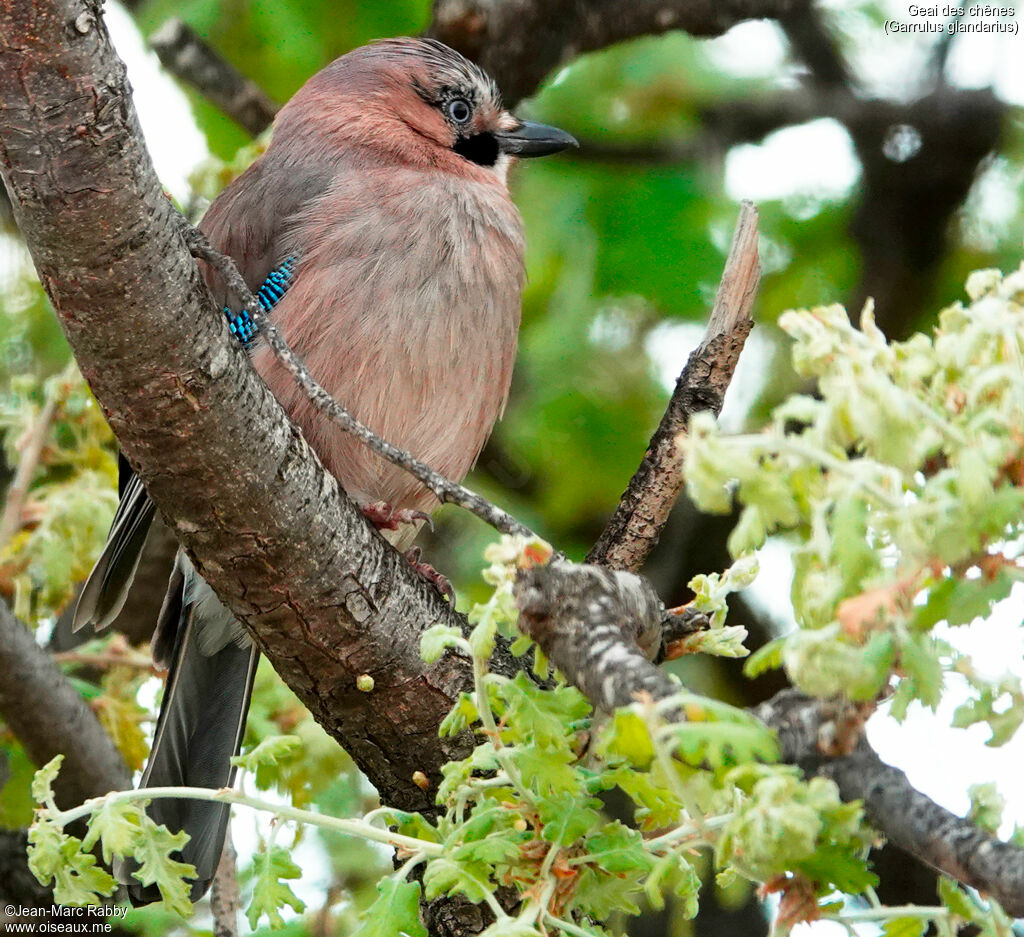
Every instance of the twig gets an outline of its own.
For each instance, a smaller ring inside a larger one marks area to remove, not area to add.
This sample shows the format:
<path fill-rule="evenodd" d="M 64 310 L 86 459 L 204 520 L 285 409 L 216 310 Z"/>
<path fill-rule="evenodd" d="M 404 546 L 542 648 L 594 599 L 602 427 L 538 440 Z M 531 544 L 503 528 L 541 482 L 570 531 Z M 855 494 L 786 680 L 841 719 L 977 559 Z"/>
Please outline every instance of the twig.
<path fill-rule="evenodd" d="M 211 893 L 211 911 L 213 919 L 213 929 L 214 937 L 238 937 L 238 922 L 237 918 L 240 907 L 240 894 L 236 863 L 236 853 L 229 833 L 219 864 L 213 879 Z"/>
<path fill-rule="evenodd" d="M 7 491 L 6 502 L 0 524 L 0 547 L 4 546 L 21 527 L 23 511 L 27 495 L 58 405 L 58 395 L 54 392 L 48 396 L 28 434 L 23 443 L 15 475 Z"/>
<path fill-rule="evenodd" d="M 761 273 L 757 249 L 757 211 L 750 202 L 742 202 L 739 217 L 709 323 L 700 345 L 691 355 L 678 380 L 671 399 L 641 463 L 602 534 L 586 558 L 586 562 L 616 569 L 638 571 L 656 544 L 684 481 L 678 441 L 693 413 L 706 410 L 719 414 L 741 350 L 752 326 L 751 312 Z"/>
<path fill-rule="evenodd" d="M 225 60 L 182 20 L 172 17 L 150 37 L 150 44 L 165 68 L 181 81 L 191 86 L 252 135 L 257 136 L 270 126 L 279 107 L 255 83 L 246 78 Z"/>
<path fill-rule="evenodd" d="M 140 653 L 127 654 L 113 651 L 94 653 L 75 651 L 65 651 L 52 654 L 52 659 L 59 665 L 77 666 L 91 668 L 128 667 L 144 671 L 148 671 L 155 675 L 162 673 L 161 669 L 156 666 L 151 656 Z"/>
<path fill-rule="evenodd" d="M 806 63 L 814 83 L 824 88 L 836 88 L 848 92 L 852 89 L 853 79 L 849 67 L 843 57 L 833 34 L 824 21 L 822 11 L 813 0 L 807 1 L 779 17 L 778 22 L 785 33 L 796 55 Z"/>
<path fill-rule="evenodd" d="M 707 615 L 689 606 L 683 606 L 679 608 L 667 610 L 662 622 L 661 638 L 662 642 L 662 650 L 655 660 L 658 664 L 664 660 L 671 660 L 678 656 L 687 639 L 699 633 L 711 629 L 711 620 Z"/>
<path fill-rule="evenodd" d="M 307 809 L 297 808 L 286 803 L 275 803 L 244 794 L 230 787 L 215 789 L 203 787 L 179 786 L 158 786 L 149 788 L 113 790 L 71 808 L 59 810 L 52 817 L 62 828 L 75 821 L 91 816 L 107 805 L 159 799 L 189 799 L 207 802 L 236 804 L 269 814 L 281 821 L 294 822 L 356 837 L 407 851 L 409 855 L 420 853 L 430 857 L 441 857 L 444 853 L 444 846 L 436 842 L 375 827 L 360 819 L 346 819 Z"/>
<path fill-rule="evenodd" d="M 231 259 L 213 248 L 199 229 L 188 227 L 185 231 L 186 240 L 194 256 L 207 262 L 222 276 L 230 289 L 238 296 L 277 358 L 289 372 L 314 406 L 379 455 L 417 478 L 443 503 L 454 504 L 469 511 L 502 533 L 532 537 L 537 536 L 533 531 L 504 511 L 465 487 L 448 479 L 405 451 L 380 438 L 327 393 L 311 374 L 258 303 Z"/>

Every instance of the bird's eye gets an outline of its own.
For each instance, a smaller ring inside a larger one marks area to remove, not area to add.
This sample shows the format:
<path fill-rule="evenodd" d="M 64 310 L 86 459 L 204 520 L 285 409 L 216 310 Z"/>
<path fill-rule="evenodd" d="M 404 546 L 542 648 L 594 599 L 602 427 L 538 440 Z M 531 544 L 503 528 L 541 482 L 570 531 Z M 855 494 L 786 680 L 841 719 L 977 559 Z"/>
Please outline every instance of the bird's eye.
<path fill-rule="evenodd" d="M 468 122 L 471 116 L 471 108 L 468 102 L 463 99 L 455 99 L 446 104 L 446 111 L 448 116 L 454 123 L 462 125 Z"/>

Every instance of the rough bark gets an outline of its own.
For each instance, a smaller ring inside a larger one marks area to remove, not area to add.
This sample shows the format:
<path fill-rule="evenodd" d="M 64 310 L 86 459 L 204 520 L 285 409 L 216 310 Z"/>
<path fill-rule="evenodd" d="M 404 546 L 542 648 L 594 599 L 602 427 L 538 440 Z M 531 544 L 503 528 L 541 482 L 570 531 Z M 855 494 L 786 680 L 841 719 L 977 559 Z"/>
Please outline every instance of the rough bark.
<path fill-rule="evenodd" d="M 684 481 L 679 441 L 693 415 L 701 411 L 720 412 L 740 354 L 752 326 L 751 312 L 759 283 L 757 210 L 747 201 L 742 207 L 711 317 L 700 345 L 691 355 L 677 381 L 676 387 L 643 459 L 595 546 L 589 551 L 586 562 L 618 569 L 638 571 L 657 543 Z"/>

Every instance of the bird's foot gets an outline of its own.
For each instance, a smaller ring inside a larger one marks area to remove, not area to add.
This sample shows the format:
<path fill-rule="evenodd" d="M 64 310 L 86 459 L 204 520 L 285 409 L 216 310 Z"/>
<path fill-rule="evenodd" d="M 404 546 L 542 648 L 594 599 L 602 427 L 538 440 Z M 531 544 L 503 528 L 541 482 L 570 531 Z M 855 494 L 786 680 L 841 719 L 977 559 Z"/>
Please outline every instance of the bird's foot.
<path fill-rule="evenodd" d="M 418 574 L 428 582 L 435 586 L 439 593 L 448 600 L 451 606 L 455 606 L 456 598 L 454 590 L 449 579 L 429 564 L 421 561 L 421 549 L 413 546 L 402 555 Z"/>
<path fill-rule="evenodd" d="M 429 515 L 421 511 L 403 508 L 396 508 L 384 501 L 377 501 L 362 505 L 360 509 L 364 516 L 379 530 L 398 530 L 402 524 L 412 524 L 425 522 L 433 528 L 433 524 Z"/>

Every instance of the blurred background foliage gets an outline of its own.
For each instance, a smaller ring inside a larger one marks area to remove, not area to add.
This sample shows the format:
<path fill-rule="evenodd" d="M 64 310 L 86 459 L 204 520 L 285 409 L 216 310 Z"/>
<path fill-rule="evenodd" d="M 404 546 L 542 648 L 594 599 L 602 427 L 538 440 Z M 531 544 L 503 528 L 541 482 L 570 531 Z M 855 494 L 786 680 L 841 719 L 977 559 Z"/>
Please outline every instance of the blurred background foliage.
<path fill-rule="evenodd" d="M 870 213 L 902 205 L 901 223 L 921 226 L 897 190 L 882 196 L 864 178 L 874 156 L 910 173 L 892 185 L 916 185 L 933 176 L 928 146 L 915 153 L 867 153 L 850 134 L 857 121 L 837 122 L 811 107 L 803 120 L 772 119 L 774 104 L 814 95 L 820 78 L 790 51 L 783 27 L 764 22 L 744 25 L 712 43 L 677 33 L 625 43 L 578 59 L 556 73 L 517 111 L 564 127 L 582 140 L 579 152 L 517 168 L 511 184 L 527 230 L 529 284 L 524 303 L 520 350 L 510 404 L 469 483 L 514 512 L 576 558 L 586 553 L 639 461 L 678 371 L 697 342 L 714 295 L 740 196 L 758 199 L 765 271 L 756 317 L 759 324 L 727 403 L 732 428 L 759 426 L 769 408 L 798 385 L 773 322 L 788 308 L 862 296 L 869 256 L 884 255 L 917 290 L 879 298 L 881 327 L 895 338 L 930 325 L 931 313 L 957 297 L 969 269 L 1017 266 L 1024 227 L 1020 198 L 1024 173 L 1024 122 L 1012 102 L 998 100 L 999 134 L 965 173 L 929 256 L 917 256 Z M 4 443 L 0 480 L 10 486 L 33 432 L 44 438 L 10 538 L 0 546 L 0 591 L 52 645 L 136 767 L 142 758 L 156 684 L 145 662 L 122 638 L 101 638 L 72 651 L 63 613 L 98 549 L 115 503 L 114 441 L 69 362 L 69 352 L 8 218 L 0 246 L 0 425 Z M 279 103 L 335 56 L 374 38 L 421 32 L 430 21 L 429 0 L 135 0 L 127 5 L 144 36 L 178 16 Z M 827 34 L 840 55 L 860 70 L 848 97 L 863 104 L 875 95 L 897 103 L 913 140 L 916 97 L 944 87 L 930 67 L 942 39 L 885 40 L 890 61 L 882 66 L 877 48 L 886 6 L 864 0 L 824 4 Z M 333 811 L 361 812 L 372 791 L 266 667 L 248 730 L 250 742 L 272 732 L 298 732 L 308 738 L 302 761 L 254 782 Z M 373 847 L 331 840 L 318 844 L 319 867 L 309 886 L 321 906 L 288 926 L 290 934 L 347 934 L 388 858 Z M 683 601 L 692 575 L 724 567 L 729 520 L 703 518 L 682 502 L 649 569 L 666 601 Z M 484 594 L 477 574 L 491 530 L 447 508 L 423 547 L 432 562 L 452 577 L 463 604 Z M 248 134 L 190 89 L 194 114 L 213 160 L 194 179 L 200 205 L 253 157 Z M 706 902 L 695 924 L 649 919 L 650 934 L 764 932 L 764 920 L 747 893 Z M 0 775 L 0 826 L 26 824 L 28 760 L 14 739 L 0 730 L 6 765 Z M 703 661 L 691 683 L 720 697 L 750 703 L 770 686 L 743 686 L 729 663 Z M 785 608 L 769 616 L 745 604 L 734 611 L 758 644 L 771 637 Z M 159 935 L 181 925 L 152 909 L 134 914 L 131 925 Z M 124 626 L 132 640 L 142 643 L 153 622 L 139 619 Z M 243 818 L 239 841 L 268 835 Z M 159 577 L 142 584 L 160 602 Z M 965 135 L 951 120 L 940 131 Z"/>

